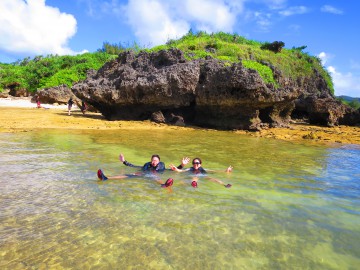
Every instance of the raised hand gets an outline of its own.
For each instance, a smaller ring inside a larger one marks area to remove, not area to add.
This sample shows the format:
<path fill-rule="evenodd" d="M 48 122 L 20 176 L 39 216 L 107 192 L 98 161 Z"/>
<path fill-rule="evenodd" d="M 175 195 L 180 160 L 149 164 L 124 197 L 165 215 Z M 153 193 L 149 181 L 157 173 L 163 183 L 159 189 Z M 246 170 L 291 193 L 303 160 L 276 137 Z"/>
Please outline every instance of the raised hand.
<path fill-rule="evenodd" d="M 188 157 L 183 157 L 181 163 L 181 164 L 183 167 L 189 163 L 190 162 L 190 158 Z"/>
<path fill-rule="evenodd" d="M 230 165 L 226 170 L 226 172 L 232 172 L 233 167 Z"/>
<path fill-rule="evenodd" d="M 122 162 L 126 161 L 125 160 L 125 158 L 123 154 L 121 153 L 119 156 L 119 160 Z"/>

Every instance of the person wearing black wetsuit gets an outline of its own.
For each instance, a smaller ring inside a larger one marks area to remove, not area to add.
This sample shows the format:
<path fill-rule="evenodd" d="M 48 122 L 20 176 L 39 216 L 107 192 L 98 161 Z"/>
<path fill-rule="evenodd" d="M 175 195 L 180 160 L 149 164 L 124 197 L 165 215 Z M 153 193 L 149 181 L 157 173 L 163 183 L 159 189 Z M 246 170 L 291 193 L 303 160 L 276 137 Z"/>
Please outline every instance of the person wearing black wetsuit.
<path fill-rule="evenodd" d="M 200 158 L 194 158 L 192 162 L 193 167 L 184 170 L 180 169 L 179 168 L 172 165 L 170 165 L 170 168 L 175 171 L 180 172 L 189 172 L 193 175 L 195 176 L 199 174 L 204 175 L 206 175 L 207 172 L 206 171 L 202 166 L 202 162 Z M 227 188 L 229 188 L 233 185 L 229 184 L 225 185 L 221 180 L 210 177 L 207 176 L 207 178 L 211 180 L 225 186 Z M 194 177 L 192 182 L 191 184 L 195 189 L 198 185 L 197 183 L 199 179 L 198 177 Z M 226 170 L 226 172 L 231 172 L 232 170 L 232 166 L 229 166 Z"/>
<path fill-rule="evenodd" d="M 119 159 L 123 164 L 130 167 L 141 168 L 142 172 L 144 172 L 161 173 L 165 171 L 165 165 L 164 163 L 160 161 L 160 156 L 155 154 L 151 156 L 151 161 L 146 163 L 142 166 L 140 166 L 134 165 L 125 160 L 124 154 L 120 154 Z M 113 176 L 106 177 L 100 168 L 97 173 L 98 177 L 101 180 L 114 179 L 121 179 L 135 177 L 142 175 L 144 174 L 142 173 L 126 174 L 123 175 Z M 176 168 L 181 169 L 189 162 L 190 159 L 186 157 L 182 159 L 182 163 Z"/>
<path fill-rule="evenodd" d="M 127 166 L 141 168 L 142 171 L 147 172 L 145 171 L 154 172 L 163 172 L 165 169 L 165 165 L 164 163 L 160 161 L 160 156 L 155 154 L 151 156 L 151 161 L 146 163 L 141 167 L 142 166 L 137 166 L 132 164 L 125 160 L 123 154 L 120 154 L 119 158 L 122 163 Z M 180 164 L 181 168 L 183 167 Z"/>

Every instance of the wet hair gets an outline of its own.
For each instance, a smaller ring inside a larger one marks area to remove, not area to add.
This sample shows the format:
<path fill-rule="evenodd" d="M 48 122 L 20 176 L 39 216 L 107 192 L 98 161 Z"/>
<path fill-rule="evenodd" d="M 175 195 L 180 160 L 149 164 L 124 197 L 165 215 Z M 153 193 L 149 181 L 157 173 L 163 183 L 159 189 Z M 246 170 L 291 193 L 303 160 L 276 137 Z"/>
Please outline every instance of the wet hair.
<path fill-rule="evenodd" d="M 155 157 L 157 157 L 159 160 L 160 162 L 160 156 L 156 154 L 155 154 L 151 156 L 151 160 Z"/>
<path fill-rule="evenodd" d="M 195 160 L 197 160 L 201 163 L 199 164 L 202 164 L 202 160 L 199 158 L 194 158 L 192 161 L 193 164 Z"/>

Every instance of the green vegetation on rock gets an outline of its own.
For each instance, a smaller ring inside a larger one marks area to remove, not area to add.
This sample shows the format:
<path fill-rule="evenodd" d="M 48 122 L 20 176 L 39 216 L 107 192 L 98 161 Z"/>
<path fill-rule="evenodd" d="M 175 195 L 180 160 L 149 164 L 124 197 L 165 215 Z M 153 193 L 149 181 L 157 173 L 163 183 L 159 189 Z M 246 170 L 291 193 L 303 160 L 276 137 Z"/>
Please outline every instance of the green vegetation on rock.
<path fill-rule="evenodd" d="M 86 78 L 87 71 L 91 69 L 97 70 L 109 60 L 115 58 L 116 56 L 101 52 L 96 52 L 94 53 L 89 53 L 73 56 L 55 56 L 51 55 L 44 57 L 38 56 L 33 59 L 27 58 L 12 64 L 0 64 L 0 90 L 5 88 L 26 89 L 30 92 L 34 92 L 38 89 L 46 88 L 65 84 L 70 87 L 75 83 Z"/>
<path fill-rule="evenodd" d="M 278 53 L 265 48 L 270 44 L 266 42 L 264 43 L 246 39 L 236 34 L 229 34 L 221 32 L 210 34 L 203 32 L 194 33 L 189 30 L 189 33 L 181 38 L 176 40 L 170 40 L 164 45 L 157 46 L 147 51 L 157 51 L 165 49 L 176 48 L 180 49 L 184 52 L 187 59 L 195 59 L 204 58 L 207 56 L 232 63 L 242 62 L 245 67 L 257 70 L 265 83 L 270 83 L 276 86 L 272 70 L 268 67 L 271 65 L 280 70 L 284 76 L 293 79 L 309 77 L 315 72 L 319 73 L 324 77 L 331 92 L 334 94 L 334 90 L 331 76 L 322 65 L 320 59 L 315 56 L 311 56 L 303 51 L 307 46 L 289 49 L 282 48 Z"/>
<path fill-rule="evenodd" d="M 360 107 L 360 98 L 354 98 L 346 96 L 341 96 L 337 98 L 339 99 L 338 100 L 354 109 L 359 109 Z"/>
<path fill-rule="evenodd" d="M 280 70 L 283 76 L 296 80 L 297 79 L 310 78 L 313 73 L 323 75 L 331 92 L 334 93 L 333 85 L 331 76 L 322 65 L 320 59 L 303 51 L 307 46 L 289 49 L 283 48 L 284 42 L 263 43 L 247 39 L 238 35 L 221 32 L 210 34 L 203 32 L 194 33 L 190 30 L 188 34 L 176 40 L 169 40 L 166 44 L 147 49 L 142 49 L 135 43 L 130 46 L 124 46 L 120 44 L 110 44 L 105 42 L 102 48 L 96 52 L 73 56 L 38 56 L 33 59 L 27 58 L 12 64 L 0 64 L 0 91 L 5 88 L 21 88 L 33 92 L 39 89 L 66 84 L 70 86 L 86 77 L 86 72 L 90 69 L 98 70 L 104 63 L 114 58 L 123 51 L 132 50 L 137 53 L 141 51 L 154 52 L 166 49 L 177 48 L 183 51 L 186 58 L 190 60 L 204 58 L 208 56 L 221 60 L 227 65 L 240 62 L 247 68 L 255 69 L 266 83 L 272 84 L 278 88 L 271 67 Z M 275 50 L 270 49 L 274 46 L 277 46 Z"/>

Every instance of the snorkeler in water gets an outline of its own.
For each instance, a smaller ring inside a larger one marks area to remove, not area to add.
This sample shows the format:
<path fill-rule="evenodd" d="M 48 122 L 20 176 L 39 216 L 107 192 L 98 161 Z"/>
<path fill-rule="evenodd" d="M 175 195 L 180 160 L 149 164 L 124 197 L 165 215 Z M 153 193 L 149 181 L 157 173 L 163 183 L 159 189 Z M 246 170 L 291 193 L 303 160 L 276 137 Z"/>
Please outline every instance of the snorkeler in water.
<path fill-rule="evenodd" d="M 151 176 L 160 181 L 161 181 L 158 176 L 158 173 L 162 173 L 164 172 L 166 168 L 164 163 L 160 161 L 160 156 L 156 154 L 152 155 L 151 158 L 150 162 L 145 163 L 143 166 L 140 166 L 134 165 L 125 160 L 125 156 L 121 153 L 119 156 L 119 160 L 126 166 L 140 168 L 142 172 L 139 172 L 131 174 L 127 174 L 112 176 L 105 176 L 102 170 L 100 169 L 98 170 L 97 175 L 99 179 L 100 180 L 104 181 L 110 179 L 121 179 L 137 177 L 142 176 L 149 176 L 149 173 L 151 173 Z M 184 157 L 181 162 L 181 164 L 176 168 L 181 169 L 191 160 L 187 157 Z M 173 180 L 174 179 L 170 178 L 163 184 L 165 187 L 173 184 Z"/>
<path fill-rule="evenodd" d="M 183 169 L 175 166 L 171 164 L 170 166 L 171 170 L 179 172 L 188 172 L 192 175 L 194 176 L 191 184 L 194 188 L 199 187 L 197 183 L 199 178 L 195 176 L 197 175 L 201 175 L 212 181 L 216 182 L 222 185 L 227 188 L 229 188 L 233 185 L 229 184 L 224 184 L 221 180 L 211 177 L 207 175 L 207 171 L 202 167 L 202 162 L 200 158 L 194 158 L 192 162 L 193 166 L 187 169 Z M 224 171 L 228 173 L 232 171 L 233 167 L 231 165 Z"/>

